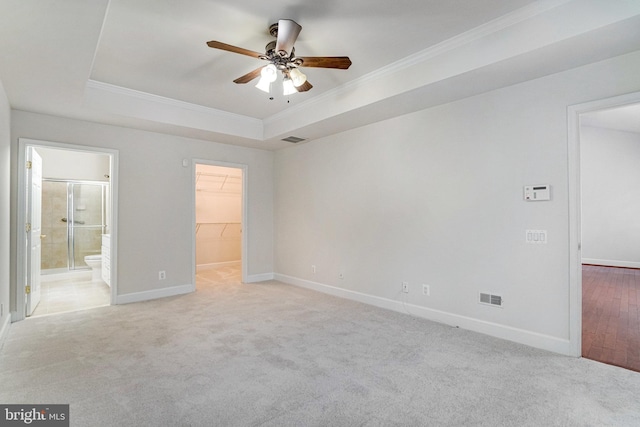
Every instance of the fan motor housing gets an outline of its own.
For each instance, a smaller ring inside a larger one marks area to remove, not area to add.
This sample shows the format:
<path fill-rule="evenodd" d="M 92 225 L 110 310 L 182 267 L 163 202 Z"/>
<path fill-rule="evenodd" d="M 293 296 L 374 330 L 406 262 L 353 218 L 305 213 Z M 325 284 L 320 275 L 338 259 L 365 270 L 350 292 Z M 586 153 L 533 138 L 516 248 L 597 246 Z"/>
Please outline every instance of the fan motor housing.
<path fill-rule="evenodd" d="M 278 24 L 277 22 L 275 23 L 270 25 L 269 28 L 269 33 L 272 37 L 276 37 L 277 39 L 278 29 Z"/>
<path fill-rule="evenodd" d="M 295 57 L 295 48 L 291 49 L 291 56 L 282 56 L 282 54 L 275 51 L 276 41 L 275 40 L 268 43 L 265 47 L 265 54 L 260 56 L 259 58 L 270 62 L 274 64 L 278 69 L 283 70 L 289 69 L 297 67 L 301 65 L 303 60 Z M 277 27 L 277 23 L 273 25 Z"/>

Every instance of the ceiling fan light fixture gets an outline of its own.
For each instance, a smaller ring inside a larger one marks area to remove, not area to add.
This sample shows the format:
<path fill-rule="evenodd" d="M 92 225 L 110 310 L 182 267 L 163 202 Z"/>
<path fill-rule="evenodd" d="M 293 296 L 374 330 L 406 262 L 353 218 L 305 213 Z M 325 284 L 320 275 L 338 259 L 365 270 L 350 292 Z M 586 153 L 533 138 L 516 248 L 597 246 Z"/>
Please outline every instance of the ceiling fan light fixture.
<path fill-rule="evenodd" d="M 254 86 L 263 92 L 270 93 L 270 90 L 271 82 L 263 78 L 260 78 L 259 82 Z"/>
<path fill-rule="evenodd" d="M 277 79 L 277 70 L 274 64 L 270 64 L 262 68 L 260 80 L 258 82 L 255 87 L 267 93 L 271 92 L 270 91 L 270 87 L 271 83 Z"/>
<path fill-rule="evenodd" d="M 286 96 L 296 93 L 297 91 L 294 85 L 294 83 L 292 79 L 288 77 L 285 77 L 283 81 L 283 95 Z"/>
<path fill-rule="evenodd" d="M 338 69 L 348 69 L 352 63 L 348 56 L 325 57 L 296 57 L 294 45 L 302 28 L 299 24 L 290 19 L 282 19 L 269 27 L 269 34 L 277 39 L 269 42 L 265 47 L 265 52 L 261 53 L 213 40 L 206 43 L 209 47 L 248 56 L 262 60 L 267 61 L 268 65 L 255 69 L 232 81 L 237 84 L 245 84 L 259 77 L 259 81 L 255 87 L 270 94 L 271 85 L 280 73 L 286 77 L 283 83 L 285 96 L 293 93 L 309 91 L 313 87 L 298 67 L 308 67 Z"/>
<path fill-rule="evenodd" d="M 289 74 L 294 86 L 299 87 L 306 82 L 307 78 L 307 76 L 301 72 L 298 68 L 294 68 L 290 70 Z"/>

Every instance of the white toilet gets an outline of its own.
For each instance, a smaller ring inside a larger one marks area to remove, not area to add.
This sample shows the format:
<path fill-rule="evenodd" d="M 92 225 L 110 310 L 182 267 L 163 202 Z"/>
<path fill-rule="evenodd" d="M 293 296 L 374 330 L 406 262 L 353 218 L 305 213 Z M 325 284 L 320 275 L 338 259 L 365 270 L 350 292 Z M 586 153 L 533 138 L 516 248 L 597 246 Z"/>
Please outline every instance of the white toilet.
<path fill-rule="evenodd" d="M 102 281 L 101 273 L 102 259 L 102 255 L 90 255 L 84 257 L 84 261 L 92 270 L 92 282 L 98 282 Z"/>

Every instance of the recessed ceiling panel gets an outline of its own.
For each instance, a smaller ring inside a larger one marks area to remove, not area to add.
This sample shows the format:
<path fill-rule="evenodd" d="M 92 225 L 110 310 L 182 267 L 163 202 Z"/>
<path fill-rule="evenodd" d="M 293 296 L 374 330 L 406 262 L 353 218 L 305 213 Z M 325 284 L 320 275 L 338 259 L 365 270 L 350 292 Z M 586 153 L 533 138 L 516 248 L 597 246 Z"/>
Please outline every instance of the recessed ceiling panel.
<path fill-rule="evenodd" d="M 111 0 L 98 46 L 90 78 L 102 82 L 182 101 L 261 119 L 350 81 L 533 2 L 533 0 L 495 0 L 479 2 L 475 0 L 399 0 L 391 4 L 385 0 L 323 1 L 318 2 L 273 0 L 269 2 L 254 0 L 221 1 L 199 0 L 180 2 L 173 0 Z M 314 89 L 286 97 L 281 94 L 281 89 L 275 83 L 271 95 L 255 89 L 255 82 L 236 84 L 232 81 L 266 63 L 247 56 L 209 48 L 205 42 L 215 40 L 258 52 L 264 52 L 265 45 L 272 40 L 267 28 L 280 19 L 293 19 L 303 27 L 295 44 L 296 56 L 349 56 L 354 64 L 347 70 L 308 68 L 303 69 Z"/>

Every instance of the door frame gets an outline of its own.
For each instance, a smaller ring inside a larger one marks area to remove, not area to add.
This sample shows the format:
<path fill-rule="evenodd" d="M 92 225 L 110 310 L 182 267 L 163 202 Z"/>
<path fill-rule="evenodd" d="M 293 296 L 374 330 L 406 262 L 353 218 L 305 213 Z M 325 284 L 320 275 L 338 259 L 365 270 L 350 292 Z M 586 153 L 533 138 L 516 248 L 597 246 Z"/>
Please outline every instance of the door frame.
<path fill-rule="evenodd" d="M 192 272 L 192 282 L 195 290 L 196 282 L 196 187 L 196 165 L 200 164 L 205 165 L 225 167 L 239 169 L 242 171 L 242 191 L 241 198 L 242 202 L 241 213 L 241 282 L 245 284 L 248 276 L 248 243 L 249 228 L 247 222 L 248 202 L 247 204 L 248 194 L 248 166 L 249 165 L 204 159 L 192 159 L 191 162 L 191 204 L 192 232 L 191 230 L 192 248 L 191 264 Z"/>
<path fill-rule="evenodd" d="M 582 357 L 582 263 L 581 246 L 582 242 L 581 231 L 581 188 L 580 155 L 580 114 L 632 104 L 640 103 L 640 91 L 622 95 L 569 106 L 567 111 L 568 129 L 568 192 L 569 214 L 569 337 L 571 354 L 577 357 Z"/>
<path fill-rule="evenodd" d="M 17 198 L 17 230 L 24 230 L 26 218 L 26 175 L 24 167 L 26 160 L 26 153 L 27 147 L 33 147 L 52 148 L 70 151 L 96 153 L 110 156 L 110 186 L 111 208 L 111 230 L 110 265 L 111 281 L 110 305 L 117 304 L 117 270 L 118 264 L 117 260 L 118 230 L 118 150 L 109 149 L 98 147 L 86 146 L 25 138 L 18 138 L 18 166 L 17 181 L 18 185 Z M 26 279 L 25 271 L 27 258 L 26 249 L 26 234 L 18 231 L 16 239 L 16 283 L 11 286 L 16 296 L 16 311 L 12 313 L 12 322 L 25 320 L 25 306 L 26 302 L 24 290 Z"/>

